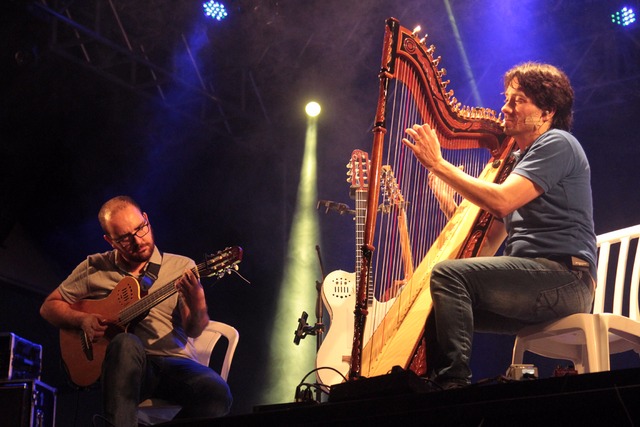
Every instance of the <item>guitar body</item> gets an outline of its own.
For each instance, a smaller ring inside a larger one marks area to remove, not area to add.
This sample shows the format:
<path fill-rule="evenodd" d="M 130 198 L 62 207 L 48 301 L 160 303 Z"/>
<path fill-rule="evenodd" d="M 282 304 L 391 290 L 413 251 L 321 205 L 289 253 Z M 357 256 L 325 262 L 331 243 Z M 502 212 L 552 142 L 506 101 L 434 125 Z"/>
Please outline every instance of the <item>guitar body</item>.
<path fill-rule="evenodd" d="M 73 309 L 87 313 L 93 313 L 107 320 L 108 326 L 104 336 L 91 343 L 85 343 L 83 331 L 76 329 L 60 329 L 60 338 L 61 355 L 69 375 L 74 384 L 85 388 L 97 381 L 101 373 L 102 363 L 104 359 L 107 346 L 113 337 L 126 329 L 126 325 L 119 325 L 119 314 L 122 309 L 140 300 L 140 288 L 137 280 L 132 277 L 124 277 L 116 286 L 107 298 L 96 300 L 80 300 L 72 305 Z"/>
<path fill-rule="evenodd" d="M 354 327 L 354 318 L 353 311 L 355 306 L 356 290 L 356 273 L 349 273 L 342 270 L 337 270 L 326 276 L 322 286 L 322 297 L 330 317 L 330 327 L 317 353 L 316 368 L 330 367 L 335 369 L 341 373 L 328 369 L 321 369 L 317 371 L 317 376 L 320 383 L 326 385 L 332 385 L 343 382 L 349 371 Z"/>

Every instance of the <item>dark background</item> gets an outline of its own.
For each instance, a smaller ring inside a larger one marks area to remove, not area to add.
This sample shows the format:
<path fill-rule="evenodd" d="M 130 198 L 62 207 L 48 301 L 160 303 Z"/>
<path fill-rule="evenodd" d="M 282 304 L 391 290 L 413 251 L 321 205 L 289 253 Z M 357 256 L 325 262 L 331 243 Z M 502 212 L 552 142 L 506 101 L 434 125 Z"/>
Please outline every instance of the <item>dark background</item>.
<path fill-rule="evenodd" d="M 394 17 L 409 29 L 419 24 L 436 47 L 458 99 L 465 105 L 501 109 L 502 74 L 515 63 L 531 60 L 550 62 L 562 68 L 572 80 L 576 93 L 574 133 L 583 145 L 591 162 L 596 233 L 640 223 L 639 200 L 637 195 L 640 119 L 640 30 L 612 25 L 608 16 L 624 4 L 616 1 L 414 1 L 369 0 L 365 2 L 335 0 L 229 1 L 229 19 L 214 25 L 203 22 L 198 2 L 186 0 L 41 2 L 4 0 L 0 11 L 0 240 L 1 328 L 45 346 L 44 381 L 59 389 L 61 424 L 67 425 L 91 412 L 96 400 L 94 391 L 77 392 L 68 387 L 60 370 L 56 331 L 38 316 L 39 303 L 87 254 L 107 250 L 96 217 L 100 205 L 115 194 L 132 194 L 149 214 L 160 249 L 201 259 L 202 255 L 234 244 L 245 248 L 240 271 L 252 285 L 235 276 L 205 281 L 212 318 L 235 325 L 242 335 L 229 380 L 235 399 L 234 413 L 248 413 L 254 405 L 268 404 L 261 395 L 272 316 L 279 287 L 299 177 L 306 126 L 303 106 L 313 98 L 322 104 L 318 135 L 318 198 L 351 204 L 344 169 L 353 149 L 370 150 L 385 18 Z M 320 246 L 326 271 L 353 270 L 353 223 L 345 217 L 318 212 L 322 241 L 307 244 Z M 473 361 L 475 380 L 503 374 L 510 361 L 512 337 L 477 335 Z M 297 318 L 289 324 L 275 326 L 294 330 Z"/>

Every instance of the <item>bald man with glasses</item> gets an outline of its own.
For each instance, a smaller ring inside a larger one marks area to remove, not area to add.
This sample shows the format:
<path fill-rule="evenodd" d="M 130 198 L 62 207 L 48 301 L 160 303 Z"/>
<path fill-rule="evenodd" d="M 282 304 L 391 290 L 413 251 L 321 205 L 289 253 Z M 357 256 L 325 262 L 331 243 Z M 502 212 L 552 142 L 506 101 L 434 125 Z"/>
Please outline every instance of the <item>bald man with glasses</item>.
<path fill-rule="evenodd" d="M 40 310 L 41 316 L 55 326 L 67 330 L 74 330 L 83 335 L 88 343 L 95 342 L 109 333 L 111 319 L 106 319 L 99 314 L 76 309 L 78 301 L 105 299 L 123 279 L 133 277 L 138 281 L 142 292 L 150 292 L 174 280 L 177 292 L 151 308 L 146 316 L 109 341 L 102 364 L 101 383 L 103 398 L 104 419 L 108 425 L 120 427 L 137 427 L 137 405 L 151 396 L 175 402 L 183 408 L 176 418 L 215 417 L 226 415 L 230 410 L 232 398 L 228 385 L 215 371 L 198 363 L 187 344 L 187 338 L 199 336 L 210 320 L 203 288 L 194 271 L 195 262 L 185 256 L 161 252 L 155 244 L 152 227 L 147 215 L 133 199 L 127 196 L 117 196 L 106 202 L 99 211 L 98 217 L 106 241 L 113 249 L 109 251 L 90 255 L 47 297 Z"/>

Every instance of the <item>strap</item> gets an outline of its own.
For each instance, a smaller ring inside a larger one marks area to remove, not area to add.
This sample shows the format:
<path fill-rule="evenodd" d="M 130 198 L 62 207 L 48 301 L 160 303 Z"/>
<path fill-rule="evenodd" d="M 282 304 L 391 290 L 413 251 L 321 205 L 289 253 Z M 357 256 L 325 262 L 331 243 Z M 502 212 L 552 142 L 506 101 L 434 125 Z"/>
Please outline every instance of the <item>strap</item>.
<path fill-rule="evenodd" d="M 156 279 L 157 280 L 160 268 L 160 264 L 149 262 L 146 267 L 144 276 L 139 280 L 145 291 L 151 288 Z"/>

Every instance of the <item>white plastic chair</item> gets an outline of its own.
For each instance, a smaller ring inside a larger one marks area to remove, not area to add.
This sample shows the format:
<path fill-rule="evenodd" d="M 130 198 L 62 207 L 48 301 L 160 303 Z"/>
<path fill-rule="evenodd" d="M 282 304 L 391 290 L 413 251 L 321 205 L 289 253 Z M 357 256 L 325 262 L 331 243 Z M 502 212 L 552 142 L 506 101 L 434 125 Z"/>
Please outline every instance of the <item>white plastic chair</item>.
<path fill-rule="evenodd" d="M 640 236 L 640 224 L 597 236 L 598 253 L 597 284 L 592 314 L 575 314 L 547 323 L 529 326 L 521 330 L 517 335 L 513 349 L 512 364 L 523 364 L 524 353 L 528 351 L 544 357 L 572 361 L 577 372 L 582 373 L 610 371 L 610 355 L 633 350 L 640 355 L 640 312 L 639 308 L 640 254 L 637 241 Z M 616 267 L 614 276 L 608 276 L 609 266 L 613 267 L 615 262 Z M 607 292 L 607 285 L 613 285 L 613 297 Z M 623 301 L 628 298 L 628 307 L 623 311 Z M 631 280 L 626 280 L 628 271 L 631 266 Z M 610 255 L 613 246 L 614 257 Z M 606 300 L 610 301 L 604 308 Z M 628 258 L 631 251 L 632 259 Z"/>
<path fill-rule="evenodd" d="M 219 373 L 222 378 L 227 381 L 231 364 L 239 339 L 239 333 L 235 328 L 227 324 L 216 321 L 210 321 L 208 325 L 199 337 L 193 339 L 189 339 L 188 343 L 192 346 L 198 362 L 206 366 L 209 366 L 211 355 L 215 346 L 222 335 L 228 340 L 226 352 Z M 164 422 L 171 421 L 177 414 L 181 410 L 181 406 L 156 398 L 150 398 L 140 403 L 138 410 L 138 421 L 139 425 L 152 425 Z"/>

